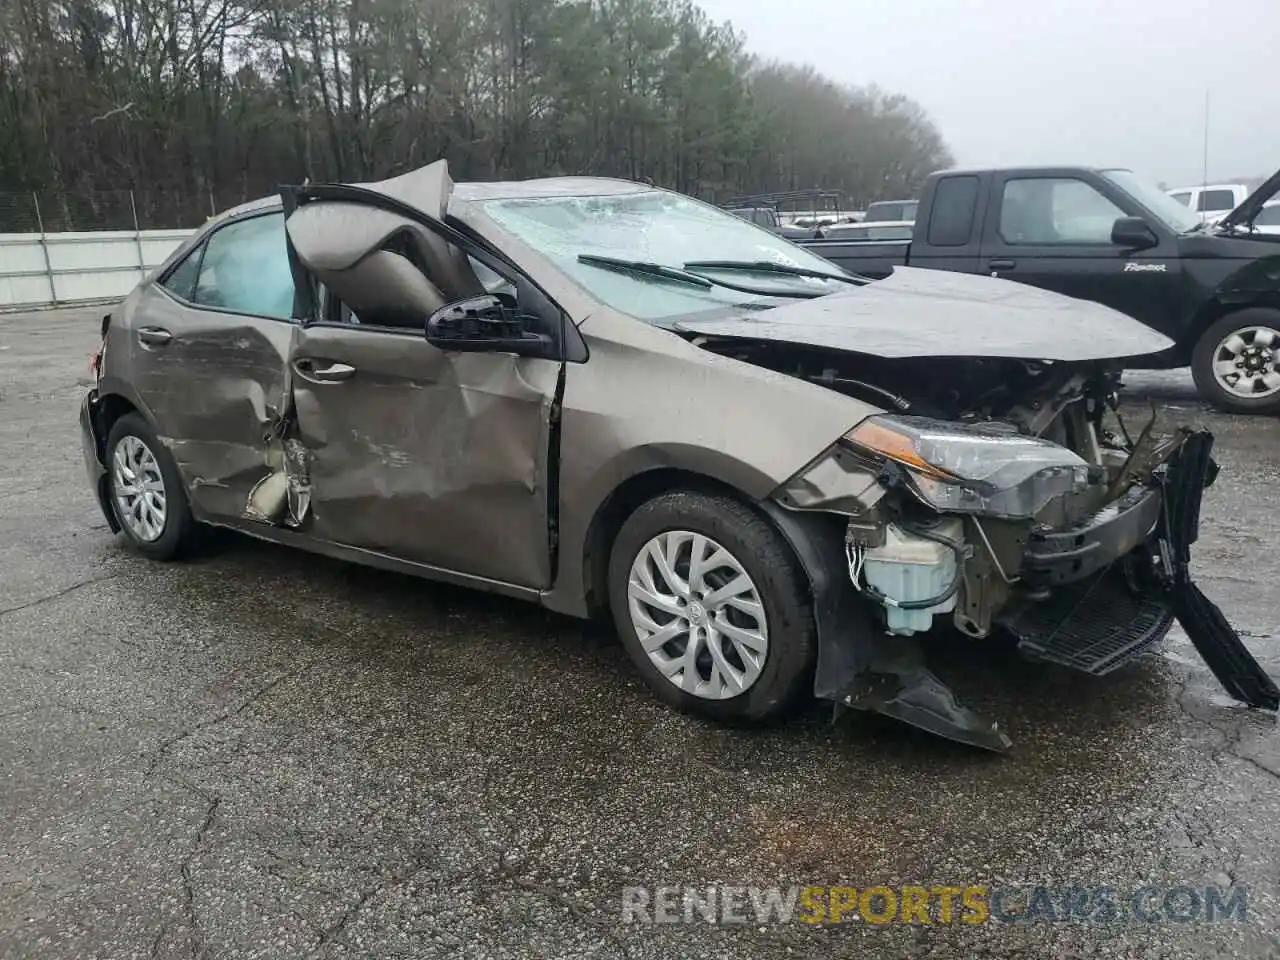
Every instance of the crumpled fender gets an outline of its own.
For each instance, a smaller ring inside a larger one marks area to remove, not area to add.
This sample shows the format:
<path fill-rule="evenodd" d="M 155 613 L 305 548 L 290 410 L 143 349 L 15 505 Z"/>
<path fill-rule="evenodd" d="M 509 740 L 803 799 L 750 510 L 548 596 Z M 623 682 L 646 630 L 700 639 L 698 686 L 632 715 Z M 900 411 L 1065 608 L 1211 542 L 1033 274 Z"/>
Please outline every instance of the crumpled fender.
<path fill-rule="evenodd" d="M 844 518 L 836 514 L 791 511 L 770 500 L 760 505 L 792 547 L 809 580 L 813 598 L 818 647 L 814 694 L 840 706 L 881 713 L 937 735 L 994 751 L 1005 751 L 1012 743 L 995 722 L 988 721 L 958 703 L 949 688 L 924 666 L 923 655 L 917 639 L 887 635 L 848 580 L 844 546 Z"/>

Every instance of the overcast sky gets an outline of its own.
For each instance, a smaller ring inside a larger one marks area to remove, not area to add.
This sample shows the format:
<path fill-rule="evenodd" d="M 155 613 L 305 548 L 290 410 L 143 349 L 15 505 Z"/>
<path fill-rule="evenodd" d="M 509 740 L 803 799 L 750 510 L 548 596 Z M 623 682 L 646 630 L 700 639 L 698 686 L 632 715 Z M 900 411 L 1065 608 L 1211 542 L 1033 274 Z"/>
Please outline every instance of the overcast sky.
<path fill-rule="evenodd" d="M 1172 186 L 1202 182 L 1205 89 L 1210 95 L 1209 178 L 1268 175 L 1280 166 L 1280 0 L 696 0 L 714 21 L 729 20 L 746 35 L 749 50 L 764 56 L 813 65 L 836 82 L 871 84 L 912 96 L 931 114 L 961 165 L 1000 165 L 1051 163 L 1126 166 Z"/>

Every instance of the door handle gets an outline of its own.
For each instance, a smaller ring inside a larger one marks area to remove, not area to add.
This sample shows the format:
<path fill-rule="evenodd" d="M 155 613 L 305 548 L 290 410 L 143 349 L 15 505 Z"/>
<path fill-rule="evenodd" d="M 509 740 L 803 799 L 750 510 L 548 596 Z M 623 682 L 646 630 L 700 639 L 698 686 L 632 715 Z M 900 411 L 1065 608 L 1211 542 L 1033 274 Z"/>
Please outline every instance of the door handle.
<path fill-rule="evenodd" d="M 163 346 L 167 344 L 172 340 L 172 336 L 171 332 L 165 329 L 157 327 L 142 327 L 137 332 L 137 338 L 142 344 L 150 346 Z"/>
<path fill-rule="evenodd" d="M 1012 259 L 992 259 L 989 264 L 990 269 L 995 270 L 999 270 L 1012 269 L 1016 267 L 1016 261 Z"/>
<path fill-rule="evenodd" d="M 304 379 L 314 382 L 321 383 L 339 382 L 351 378 L 356 372 L 354 367 L 344 363 L 321 361 L 317 361 L 307 358 L 300 358 L 294 362 L 293 366 L 296 373 Z"/>

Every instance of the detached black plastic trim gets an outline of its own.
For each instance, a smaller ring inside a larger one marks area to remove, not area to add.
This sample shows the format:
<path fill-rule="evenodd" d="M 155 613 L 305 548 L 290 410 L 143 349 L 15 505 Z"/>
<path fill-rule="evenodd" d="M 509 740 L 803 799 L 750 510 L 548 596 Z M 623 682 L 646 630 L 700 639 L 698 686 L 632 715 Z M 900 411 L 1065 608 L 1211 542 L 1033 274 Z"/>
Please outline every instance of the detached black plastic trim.
<path fill-rule="evenodd" d="M 98 435 L 98 414 L 100 402 L 96 388 L 90 390 L 82 400 L 79 416 L 82 452 L 86 471 L 97 501 L 110 530 L 114 533 L 121 531 L 119 521 L 110 505 L 107 484 L 107 470 L 104 462 L 105 452 L 105 438 Z"/>
<path fill-rule="evenodd" d="M 1216 474 L 1216 465 L 1211 456 L 1214 436 L 1206 431 L 1190 433 L 1170 463 L 1166 479 L 1166 509 L 1162 528 L 1165 583 L 1179 622 L 1202 658 L 1229 695 L 1252 707 L 1280 711 L 1280 689 L 1253 656 L 1217 606 L 1192 583 L 1189 569 L 1190 547 L 1198 535 L 1203 490 Z"/>

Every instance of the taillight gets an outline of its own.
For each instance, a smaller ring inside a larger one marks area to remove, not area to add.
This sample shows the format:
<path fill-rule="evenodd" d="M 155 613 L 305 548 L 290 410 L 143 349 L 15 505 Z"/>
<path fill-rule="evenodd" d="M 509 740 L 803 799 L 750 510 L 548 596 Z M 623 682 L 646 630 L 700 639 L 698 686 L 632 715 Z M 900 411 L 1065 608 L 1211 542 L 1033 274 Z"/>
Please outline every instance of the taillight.
<path fill-rule="evenodd" d="M 111 319 L 111 314 L 107 314 L 103 317 L 100 329 L 101 342 L 91 355 L 89 369 L 95 380 L 100 379 L 102 374 L 102 362 L 106 345 L 106 339 Z"/>

